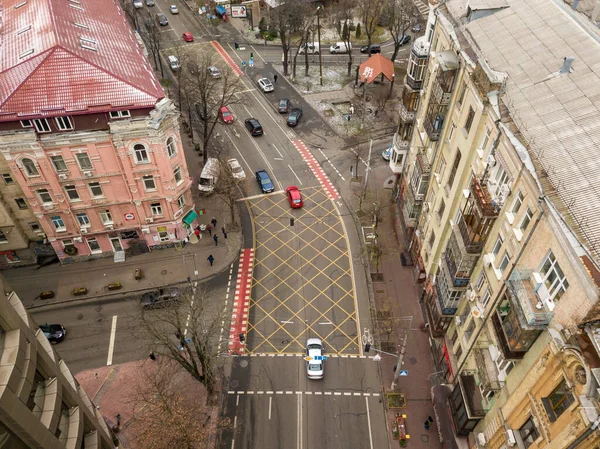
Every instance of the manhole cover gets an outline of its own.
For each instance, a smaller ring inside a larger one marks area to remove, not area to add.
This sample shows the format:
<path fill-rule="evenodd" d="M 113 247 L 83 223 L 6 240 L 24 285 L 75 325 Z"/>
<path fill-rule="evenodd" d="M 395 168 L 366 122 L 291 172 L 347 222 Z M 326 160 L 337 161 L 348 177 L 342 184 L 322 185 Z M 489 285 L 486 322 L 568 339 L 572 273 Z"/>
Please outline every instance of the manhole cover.
<path fill-rule="evenodd" d="M 429 439 L 428 435 L 424 434 L 421 434 L 421 441 L 426 443 L 430 440 Z"/>
<path fill-rule="evenodd" d="M 166 275 L 168 271 L 166 270 L 162 270 L 161 273 L 161 275 Z"/>
<path fill-rule="evenodd" d="M 410 356 L 409 361 L 412 365 L 415 365 L 417 363 L 417 359 L 415 357 L 411 357 Z"/>
<path fill-rule="evenodd" d="M 239 384 L 240 383 L 236 380 L 232 380 L 230 384 L 231 388 L 237 388 Z"/>
<path fill-rule="evenodd" d="M 244 368 L 248 366 L 248 361 L 244 359 L 242 360 L 241 360 L 239 364 L 240 366 L 240 367 Z"/>

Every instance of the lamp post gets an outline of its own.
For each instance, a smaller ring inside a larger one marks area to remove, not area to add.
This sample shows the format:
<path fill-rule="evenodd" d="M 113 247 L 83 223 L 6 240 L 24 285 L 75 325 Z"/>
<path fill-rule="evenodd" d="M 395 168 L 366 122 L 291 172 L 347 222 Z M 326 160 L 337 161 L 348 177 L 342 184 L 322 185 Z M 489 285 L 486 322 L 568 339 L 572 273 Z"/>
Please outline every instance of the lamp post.
<path fill-rule="evenodd" d="M 320 31 L 320 12 L 321 6 L 317 6 L 317 24 L 318 40 L 319 56 L 319 60 L 320 82 L 321 87 L 323 84 L 322 60 L 321 38 Z"/>

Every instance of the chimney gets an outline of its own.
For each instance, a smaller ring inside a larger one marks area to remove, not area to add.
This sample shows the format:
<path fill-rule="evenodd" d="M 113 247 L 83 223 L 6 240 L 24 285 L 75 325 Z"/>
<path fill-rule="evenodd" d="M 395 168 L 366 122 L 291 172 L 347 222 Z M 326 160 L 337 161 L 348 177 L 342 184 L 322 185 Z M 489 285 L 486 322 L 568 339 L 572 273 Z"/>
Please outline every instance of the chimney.
<path fill-rule="evenodd" d="M 574 61 L 575 57 L 564 57 L 563 65 L 562 66 L 560 70 L 560 74 L 567 74 L 571 72 L 572 70 L 572 65 Z"/>

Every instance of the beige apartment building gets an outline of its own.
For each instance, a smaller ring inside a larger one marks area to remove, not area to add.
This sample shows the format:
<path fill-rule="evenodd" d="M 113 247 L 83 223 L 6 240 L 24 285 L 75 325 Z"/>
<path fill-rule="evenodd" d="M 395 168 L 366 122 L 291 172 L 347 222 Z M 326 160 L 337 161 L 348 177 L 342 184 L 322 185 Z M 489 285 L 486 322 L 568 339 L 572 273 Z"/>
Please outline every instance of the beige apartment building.
<path fill-rule="evenodd" d="M 550 0 L 485 0 L 479 1 L 452 0 L 431 6 L 425 39 L 429 42 L 428 61 L 408 153 L 399 180 L 399 201 L 417 282 L 423 283 L 423 304 L 439 373 L 432 373 L 434 403 L 443 397 L 446 407 L 435 407 L 440 421 L 450 422 L 456 438 L 445 447 L 510 448 L 596 448 L 600 442 L 598 404 L 600 374 L 598 285 L 600 281 L 597 213 L 600 209 L 598 149 L 600 142 L 600 36 L 593 24 L 561 3 Z"/>
<path fill-rule="evenodd" d="M 44 334 L 28 314 L 18 297 L 5 283 L 4 279 L 0 278 L 2 297 L 0 307 L 0 399 L 0 449 L 31 449 L 35 448 L 54 449 L 109 449 L 114 447 L 108 428 L 103 418 L 69 370 L 65 362 L 54 349 Z"/>

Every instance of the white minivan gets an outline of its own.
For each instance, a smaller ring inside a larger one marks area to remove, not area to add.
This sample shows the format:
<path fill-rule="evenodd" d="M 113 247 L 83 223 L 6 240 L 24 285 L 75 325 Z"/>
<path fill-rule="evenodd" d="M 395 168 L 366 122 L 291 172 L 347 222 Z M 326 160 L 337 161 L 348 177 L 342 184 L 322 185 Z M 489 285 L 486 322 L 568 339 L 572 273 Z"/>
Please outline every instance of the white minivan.
<path fill-rule="evenodd" d="M 212 193 L 214 189 L 219 176 L 220 166 L 218 159 L 209 157 L 201 173 L 198 185 L 199 193 L 208 195 Z"/>
<path fill-rule="evenodd" d="M 337 42 L 331 46 L 330 49 L 330 53 L 333 54 L 349 53 L 352 49 L 352 45 L 350 43 L 349 45 L 345 42 Z"/>
<path fill-rule="evenodd" d="M 319 45 L 319 43 L 314 42 L 312 43 L 305 43 L 301 46 L 299 50 L 299 54 L 306 54 L 304 53 L 313 54 L 319 54 L 320 50 Z"/>

